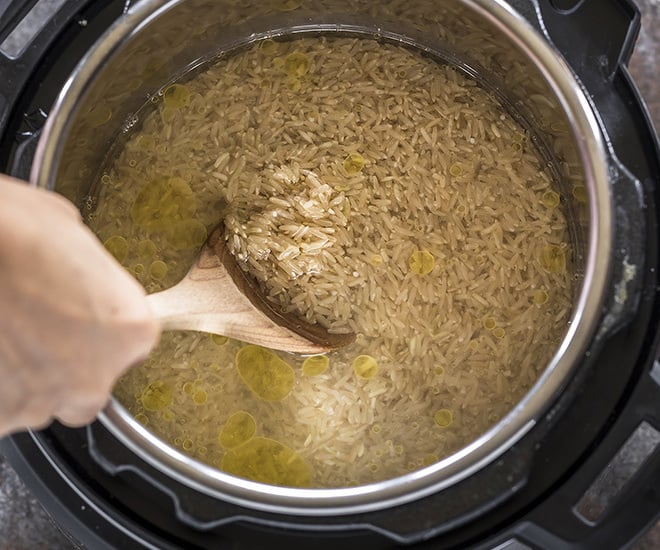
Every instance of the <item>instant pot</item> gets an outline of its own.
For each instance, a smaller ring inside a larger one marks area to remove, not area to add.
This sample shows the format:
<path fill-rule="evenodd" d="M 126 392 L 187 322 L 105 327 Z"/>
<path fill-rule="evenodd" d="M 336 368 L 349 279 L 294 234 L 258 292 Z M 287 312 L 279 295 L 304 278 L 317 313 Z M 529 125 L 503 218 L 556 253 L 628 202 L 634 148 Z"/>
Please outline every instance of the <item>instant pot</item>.
<path fill-rule="evenodd" d="M 660 326 L 659 236 L 660 154 L 651 123 L 626 68 L 640 25 L 638 9 L 628 0 L 460 0 L 377 3 L 341 0 L 252 2 L 68 0 L 23 50 L 0 54 L 0 170 L 64 193 L 84 211 L 93 208 L 95 192 L 88 184 L 112 140 L 138 123 L 139 108 L 183 70 L 194 69 L 221 51 L 229 52 L 260 39 L 317 33 L 345 33 L 405 44 L 452 63 L 481 82 L 522 118 L 569 200 L 577 289 L 571 322 L 561 345 L 536 384 L 508 416 L 472 444 L 436 464 L 397 479 L 362 487 L 328 490 L 308 490 L 274 487 L 236 479 L 184 457 L 143 428 L 114 400 L 94 424 L 79 430 L 54 424 L 44 431 L 21 433 L 2 440 L 2 452 L 56 520 L 83 544 L 92 547 L 216 548 L 225 546 L 248 548 L 271 543 L 334 548 L 343 542 L 376 549 L 405 545 L 439 548 L 539 546 L 622 547 L 651 524 L 660 514 Z M 608 482 L 609 465 L 625 455 L 626 443 L 643 440 L 649 450 L 626 481 Z M 0 39 L 5 38 L 34 2 L 11 2 L 0 5 Z M 608 494 L 597 509 L 589 505 L 600 490 Z M 107 113 L 99 125 L 98 105 Z"/>

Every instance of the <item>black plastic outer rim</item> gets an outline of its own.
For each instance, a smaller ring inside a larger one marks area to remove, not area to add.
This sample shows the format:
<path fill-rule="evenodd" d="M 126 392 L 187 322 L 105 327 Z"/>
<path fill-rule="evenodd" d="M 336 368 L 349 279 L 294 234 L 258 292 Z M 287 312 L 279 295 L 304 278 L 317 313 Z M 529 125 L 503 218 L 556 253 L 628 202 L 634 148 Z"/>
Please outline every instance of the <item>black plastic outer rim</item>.
<path fill-rule="evenodd" d="M 24 52 L 15 60 L 6 57 L 0 53 L 0 112 L 0 135 L 4 132 L 7 124 L 9 115 L 13 109 L 28 79 L 65 26 L 80 13 L 83 8 L 91 2 L 91 0 L 67 0 L 41 31 L 32 41 Z M 30 7 L 37 2 L 33 0 L 22 1 L 12 1 L 7 9 L 13 19 L 12 24 L 19 22 L 18 18 L 28 12 Z M 1 31 L 5 34 L 11 31 L 11 25 L 7 24 L 6 28 Z"/>
<path fill-rule="evenodd" d="M 658 428 L 658 385 L 651 380 L 650 371 L 653 365 L 652 350 L 657 350 L 660 309 L 658 294 L 657 268 L 656 275 L 646 274 L 645 294 L 642 301 L 645 308 L 647 330 L 642 343 L 638 343 L 637 365 L 631 366 L 626 387 L 622 388 L 615 407 L 581 457 L 568 468 L 566 472 L 534 500 L 472 539 L 467 535 L 461 539 L 453 538 L 450 532 L 437 541 L 447 547 L 471 544 L 490 546 L 498 541 L 504 542 L 513 536 L 538 546 L 577 544 L 577 547 L 591 547 L 592 543 L 601 542 L 606 547 L 629 540 L 632 534 L 603 525 L 597 529 L 574 522 L 570 505 L 575 503 L 585 485 L 599 472 L 604 458 L 589 453 L 605 446 L 615 450 L 640 420 L 650 420 Z M 56 518 L 75 532 L 82 542 L 99 549 L 108 544 L 108 533 L 99 534 L 106 528 L 112 530 L 112 538 L 130 525 L 131 535 L 109 547 L 129 547 L 137 543 L 143 546 L 170 547 L 170 539 L 147 530 L 138 522 L 132 522 L 118 507 L 115 515 L 105 512 L 117 504 L 106 500 L 98 507 L 91 491 L 84 494 L 75 483 L 87 483 L 83 475 L 76 476 L 74 463 L 68 473 L 56 466 L 57 442 L 53 437 L 54 431 L 17 435 L 2 441 L 0 446 L 20 474 L 37 493 Z M 660 193 L 657 188 L 660 175 L 658 146 L 645 110 L 625 69 L 619 65 L 627 58 L 633 42 L 629 41 L 621 56 L 615 63 L 617 68 L 608 84 L 629 101 L 625 109 L 630 112 L 640 138 L 648 144 L 642 154 L 643 158 L 630 161 L 639 177 L 646 182 L 648 195 L 655 193 L 655 205 L 660 204 Z M 636 530 L 654 520 L 658 514 L 658 496 L 652 491 L 659 483 L 658 452 L 648 462 L 643 477 L 635 480 L 629 494 L 622 495 L 621 504 L 609 516 L 613 526 L 630 528 L 632 518 Z M 655 218 L 649 222 L 649 236 L 652 248 L 650 266 L 658 266 L 658 224 Z M 608 0 L 609 4 L 631 8 L 632 4 L 624 0 Z M 43 30 L 52 34 L 42 40 L 51 45 L 56 37 L 52 29 Z M 557 532 L 557 520 L 566 520 L 568 527 Z M 630 24 L 635 35 L 639 22 L 633 18 Z M 560 416 L 566 412 L 561 405 L 553 412 Z M 625 328 L 617 337 L 626 342 Z M 641 493 L 644 504 L 641 508 L 637 498 Z M 539 2 L 538 6 L 549 9 L 547 2 Z M 592 373 L 591 383 L 597 381 L 597 373 Z M 24 77 L 27 83 L 34 67 Z M 627 159 L 628 154 L 621 154 L 614 145 L 620 157 Z M 574 390 L 577 395 L 583 390 L 578 386 Z M 73 0 L 70 5 L 86 3 Z M 644 170 L 644 161 L 651 165 Z M 537 3 L 529 0 L 528 4 L 533 6 Z M 425 535 L 433 536 L 432 529 Z"/>

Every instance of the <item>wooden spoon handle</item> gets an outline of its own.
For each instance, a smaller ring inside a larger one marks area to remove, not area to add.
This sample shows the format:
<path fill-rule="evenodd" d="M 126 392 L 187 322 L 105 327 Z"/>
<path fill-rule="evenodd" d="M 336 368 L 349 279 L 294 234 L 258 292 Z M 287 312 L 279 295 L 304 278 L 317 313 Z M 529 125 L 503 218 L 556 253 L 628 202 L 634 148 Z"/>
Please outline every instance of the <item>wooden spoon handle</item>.
<path fill-rule="evenodd" d="M 317 354 L 329 351 L 331 347 L 313 343 L 285 327 L 279 326 L 267 316 L 255 308 L 236 286 L 222 263 L 209 257 L 201 259 L 194 269 L 178 284 L 164 291 L 148 295 L 147 300 L 154 315 L 162 324 L 163 330 L 192 330 L 220 334 L 232 338 L 270 348 L 306 354 Z"/>

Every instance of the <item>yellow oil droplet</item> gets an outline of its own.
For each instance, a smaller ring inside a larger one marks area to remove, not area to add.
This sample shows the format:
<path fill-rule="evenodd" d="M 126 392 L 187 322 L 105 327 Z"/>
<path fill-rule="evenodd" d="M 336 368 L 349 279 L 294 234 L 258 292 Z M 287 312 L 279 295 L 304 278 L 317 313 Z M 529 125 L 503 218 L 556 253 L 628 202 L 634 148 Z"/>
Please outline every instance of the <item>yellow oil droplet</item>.
<path fill-rule="evenodd" d="M 168 241 L 175 249 L 180 250 L 197 249 L 204 243 L 207 237 L 207 231 L 205 225 L 198 220 L 188 219 L 179 222 L 175 224 L 167 231 L 166 236 Z"/>
<path fill-rule="evenodd" d="M 184 450 L 189 451 L 193 448 L 193 442 L 192 440 L 187 438 L 183 440 L 182 447 Z"/>
<path fill-rule="evenodd" d="M 101 183 L 105 185 L 111 183 L 112 179 L 109 174 L 103 174 L 101 178 Z"/>
<path fill-rule="evenodd" d="M 504 337 L 505 335 L 505 329 L 501 327 L 496 327 L 492 332 L 492 333 L 496 338 L 500 339 Z"/>
<path fill-rule="evenodd" d="M 138 256 L 143 259 L 151 259 L 155 255 L 157 251 L 157 247 L 154 242 L 149 239 L 144 239 L 139 241 L 136 247 L 136 251 Z"/>
<path fill-rule="evenodd" d="M 560 195 L 556 192 L 551 190 L 547 190 L 543 195 L 541 200 L 542 204 L 548 208 L 554 209 L 559 206 L 560 202 Z"/>
<path fill-rule="evenodd" d="M 112 110 L 105 102 L 101 101 L 96 103 L 89 109 L 84 118 L 84 120 L 90 128 L 97 128 L 107 123 L 112 118 Z"/>
<path fill-rule="evenodd" d="M 219 346 L 225 345 L 228 341 L 228 337 L 222 335 L 216 334 L 211 334 L 210 337 L 213 343 Z"/>
<path fill-rule="evenodd" d="M 247 345 L 239 350 L 236 356 L 236 365 L 240 376 L 243 381 L 257 396 L 266 401 L 279 401 L 285 398 L 293 388 L 295 377 L 292 367 L 271 351 L 254 345 Z"/>
<path fill-rule="evenodd" d="M 140 78 L 133 78 L 125 84 L 125 90 L 128 91 L 134 91 L 138 89 L 139 89 L 143 82 Z"/>
<path fill-rule="evenodd" d="M 141 397 L 141 401 L 144 408 L 149 411 L 158 411 L 162 410 L 170 404 L 172 400 L 172 389 L 170 385 L 163 381 L 158 380 L 150 383 L 143 391 Z"/>
<path fill-rule="evenodd" d="M 163 105 L 160 110 L 160 118 L 164 124 L 171 124 L 175 117 L 177 113 L 177 109 L 171 108 Z M 165 152 L 160 149 L 165 145 L 161 144 L 155 149 L 160 153 Z"/>
<path fill-rule="evenodd" d="M 103 244 L 106 249 L 116 260 L 120 263 L 124 262 L 128 254 L 128 244 L 127 240 L 123 237 L 118 235 L 114 235 L 106 240 Z"/>
<path fill-rule="evenodd" d="M 149 423 L 149 418 L 143 413 L 139 413 L 135 415 L 135 419 L 141 424 L 146 427 Z"/>
<path fill-rule="evenodd" d="M 394 450 L 397 455 L 402 455 L 404 452 L 404 446 L 399 444 L 394 447 Z"/>
<path fill-rule="evenodd" d="M 204 105 L 198 105 L 196 108 L 196 113 L 199 115 L 205 115 L 208 111 L 209 110 L 208 106 Z M 197 140 L 192 143 L 193 149 L 200 150 L 203 146 L 201 140 Z"/>
<path fill-rule="evenodd" d="M 511 146 L 511 147 L 514 152 L 519 152 L 522 150 L 522 146 L 521 143 L 517 142 L 513 142 Z"/>
<path fill-rule="evenodd" d="M 365 165 L 365 160 L 363 156 L 358 153 L 351 153 L 344 159 L 343 164 L 344 169 L 348 175 L 354 175 L 360 173 L 363 169 Z"/>
<path fill-rule="evenodd" d="M 383 257 L 379 254 L 373 254 L 370 258 L 370 264 L 375 267 L 379 267 L 383 262 Z"/>
<path fill-rule="evenodd" d="M 323 373 L 328 369 L 329 365 L 329 358 L 324 355 L 314 355 L 306 358 L 303 363 L 302 366 L 303 373 L 307 376 L 317 376 Z"/>
<path fill-rule="evenodd" d="M 300 78 L 309 72 L 310 66 L 309 58 L 305 54 L 298 52 L 294 52 L 289 54 L 284 61 L 284 69 L 287 75 L 291 78 Z"/>
<path fill-rule="evenodd" d="M 491 317 L 488 317 L 483 320 L 483 325 L 486 330 L 492 331 L 497 325 L 497 323 L 495 319 Z"/>
<path fill-rule="evenodd" d="M 479 345 L 477 340 L 474 339 L 469 342 L 468 347 L 473 350 L 475 350 L 478 346 Z"/>
<path fill-rule="evenodd" d="M 149 275 L 155 280 L 160 280 L 164 279 L 167 274 L 168 270 L 167 264 L 160 260 L 156 260 L 151 263 L 149 270 Z"/>
<path fill-rule="evenodd" d="M 174 420 L 175 416 L 173 412 L 169 410 L 164 410 L 161 414 L 161 418 L 166 421 L 169 422 L 173 420 Z"/>
<path fill-rule="evenodd" d="M 221 468 L 226 472 L 236 476 L 268 484 L 295 487 L 309 487 L 311 483 L 311 472 L 309 467 L 305 462 L 296 452 L 277 441 L 266 438 L 258 437 L 250 440 L 245 443 L 226 452 L 221 463 Z"/>
<path fill-rule="evenodd" d="M 221 446 L 227 449 L 233 448 L 246 442 L 252 438 L 256 432 L 256 421 L 252 415 L 244 411 L 238 411 L 230 416 L 223 427 L 220 433 L 219 440 Z"/>
<path fill-rule="evenodd" d="M 194 384 L 191 383 L 191 382 L 187 382 L 183 384 L 182 389 L 184 393 L 189 395 L 192 394 L 192 393 L 194 389 Z"/>
<path fill-rule="evenodd" d="M 578 202 L 583 203 L 587 203 L 588 199 L 588 193 L 586 187 L 583 185 L 575 185 L 572 190 L 572 195 Z"/>
<path fill-rule="evenodd" d="M 302 87 L 302 83 L 300 79 L 296 78 L 288 78 L 287 81 L 287 85 L 290 90 L 294 92 L 296 92 L 300 91 Z"/>
<path fill-rule="evenodd" d="M 147 151 L 154 150 L 156 146 L 156 141 L 154 136 L 149 134 L 139 134 L 135 141 L 135 146 L 137 150 Z"/>
<path fill-rule="evenodd" d="M 430 453 L 430 454 L 425 455 L 423 458 L 422 465 L 425 466 L 429 466 L 439 461 L 439 459 L 438 455 Z"/>
<path fill-rule="evenodd" d="M 453 420 L 453 416 L 450 410 L 446 409 L 439 409 L 434 415 L 434 421 L 437 426 L 442 427 L 447 427 L 451 424 Z"/>
<path fill-rule="evenodd" d="M 461 165 L 459 164 L 452 164 L 449 169 L 450 175 L 454 177 L 458 177 L 462 175 L 463 173 L 463 169 Z"/>
<path fill-rule="evenodd" d="M 132 271 L 136 276 L 140 276 L 144 274 L 145 270 L 145 266 L 141 263 L 133 264 Z"/>
<path fill-rule="evenodd" d="M 381 428 L 380 424 L 374 424 L 371 429 L 371 431 L 375 434 L 376 434 L 380 433 L 381 429 Z"/>
<path fill-rule="evenodd" d="M 378 365 L 376 359 L 368 355 L 359 355 L 354 360 L 352 365 L 355 373 L 359 378 L 368 379 L 373 378 L 376 374 L 378 370 Z"/>
<path fill-rule="evenodd" d="M 145 185 L 138 194 L 131 208 L 131 216 L 134 222 L 141 227 L 148 230 L 166 230 L 181 221 L 190 219 L 197 208 L 197 203 L 195 195 L 188 184 L 181 178 L 173 177 L 153 180 Z"/>
<path fill-rule="evenodd" d="M 166 88 L 163 93 L 163 103 L 167 108 L 178 109 L 185 107 L 190 103 L 190 92 L 186 86 L 179 84 L 173 84 Z"/>
<path fill-rule="evenodd" d="M 435 265 L 435 259 L 431 253 L 426 250 L 417 250 L 409 257 L 409 267 L 412 273 L 419 275 L 427 275 L 432 271 Z"/>
<path fill-rule="evenodd" d="M 536 290 L 533 295 L 533 300 L 534 304 L 539 305 L 543 305 L 547 303 L 549 298 L 548 294 L 545 290 L 539 289 L 541 290 Z"/>
<path fill-rule="evenodd" d="M 193 401 L 196 405 L 201 405 L 206 403 L 208 399 L 208 395 L 206 391 L 202 389 L 196 390 L 192 397 Z"/>
<path fill-rule="evenodd" d="M 285 12 L 292 11 L 298 9 L 301 5 L 300 0 L 283 0 L 277 3 L 277 10 Z"/>
<path fill-rule="evenodd" d="M 441 366 L 436 366 L 434 369 L 434 373 L 437 375 L 442 375 L 444 372 L 444 368 Z"/>
<path fill-rule="evenodd" d="M 564 249 L 557 245 L 545 245 L 541 250 L 539 260 L 541 266 L 547 273 L 561 273 L 565 271 L 566 267 L 566 259 Z"/>
<path fill-rule="evenodd" d="M 375 473 L 376 472 L 379 470 L 379 465 L 375 463 L 371 463 L 369 466 L 370 471 Z"/>
<path fill-rule="evenodd" d="M 268 55 L 274 55 L 277 51 L 279 46 L 274 40 L 270 39 L 266 39 L 261 42 L 260 47 L 262 52 Z"/>

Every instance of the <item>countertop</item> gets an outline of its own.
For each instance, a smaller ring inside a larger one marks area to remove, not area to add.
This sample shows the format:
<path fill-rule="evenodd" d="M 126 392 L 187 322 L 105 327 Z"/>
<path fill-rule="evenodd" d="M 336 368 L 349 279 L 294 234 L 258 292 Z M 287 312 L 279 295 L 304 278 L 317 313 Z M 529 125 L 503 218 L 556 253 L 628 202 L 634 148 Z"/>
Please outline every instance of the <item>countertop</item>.
<path fill-rule="evenodd" d="M 67 550 L 78 547 L 57 526 L 20 480 L 4 458 L 0 456 L 0 550 L 24 550 L 42 548 L 57 550 Z M 658 76 L 660 69 L 660 0 L 636 0 L 642 14 L 642 30 L 629 66 L 632 74 L 648 107 L 656 128 L 660 128 L 660 80 Z M 633 550 L 660 550 L 660 520 L 648 533 L 634 544 Z"/>

